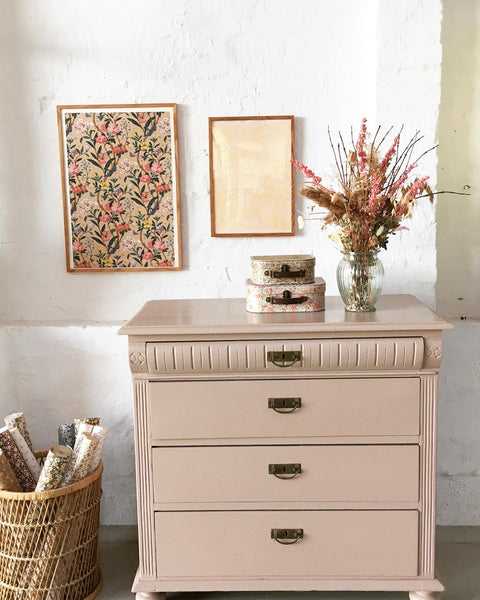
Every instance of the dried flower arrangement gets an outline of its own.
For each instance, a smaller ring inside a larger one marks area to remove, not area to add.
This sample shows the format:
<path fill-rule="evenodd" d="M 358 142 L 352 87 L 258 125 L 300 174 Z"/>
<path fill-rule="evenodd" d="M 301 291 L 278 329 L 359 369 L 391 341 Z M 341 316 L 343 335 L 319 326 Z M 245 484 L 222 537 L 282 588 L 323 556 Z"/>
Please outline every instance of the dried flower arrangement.
<path fill-rule="evenodd" d="M 389 236 L 402 228 L 399 223 L 406 217 L 411 217 L 413 209 L 418 199 L 428 197 L 433 202 L 433 193 L 427 182 L 429 176 L 413 177 L 412 173 L 421 158 L 437 146 L 432 147 L 412 161 L 412 155 L 417 144 L 422 138 L 418 132 L 411 138 L 403 149 L 399 148 L 402 129 L 397 133 L 385 154 L 381 156 L 381 147 L 392 130 L 392 126 L 381 138 L 379 125 L 371 143 L 368 140 L 367 119 L 363 118 L 356 143 L 351 131 L 351 140 L 354 149 L 347 151 L 341 133 L 335 149 L 329 130 L 329 139 L 334 154 L 341 190 L 337 191 L 322 185 L 322 179 L 305 165 L 297 161 L 292 161 L 297 170 L 302 170 L 309 181 L 307 186 L 300 189 L 300 194 L 311 200 L 328 213 L 323 217 L 324 225 L 336 225 L 336 233 L 331 237 L 336 241 L 340 241 L 345 252 L 368 252 L 386 248 Z"/>

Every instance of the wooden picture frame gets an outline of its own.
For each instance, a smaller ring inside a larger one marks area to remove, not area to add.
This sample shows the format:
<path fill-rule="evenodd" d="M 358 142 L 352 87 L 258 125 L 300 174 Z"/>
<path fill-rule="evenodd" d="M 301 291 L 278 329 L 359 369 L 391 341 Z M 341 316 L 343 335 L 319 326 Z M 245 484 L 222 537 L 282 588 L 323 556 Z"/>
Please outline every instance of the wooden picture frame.
<path fill-rule="evenodd" d="M 162 270 L 177 270 L 182 269 L 176 104 L 114 104 L 110 105 L 63 105 L 57 107 L 62 177 L 67 271 L 72 273 Z"/>
<path fill-rule="evenodd" d="M 294 169 L 291 161 L 294 156 L 294 116 L 260 116 L 254 117 L 209 117 L 211 232 L 212 237 L 281 236 L 294 236 Z"/>

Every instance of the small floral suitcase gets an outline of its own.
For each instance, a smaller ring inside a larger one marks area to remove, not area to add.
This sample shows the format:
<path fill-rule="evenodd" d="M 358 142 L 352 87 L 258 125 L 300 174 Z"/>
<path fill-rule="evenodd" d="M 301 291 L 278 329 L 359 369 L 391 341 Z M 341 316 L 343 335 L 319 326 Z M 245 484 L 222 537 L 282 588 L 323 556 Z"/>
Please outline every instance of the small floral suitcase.
<path fill-rule="evenodd" d="M 247 281 L 247 311 L 255 313 L 270 312 L 296 312 L 323 311 L 325 307 L 325 282 L 323 278 L 315 278 L 314 283 L 300 284 L 282 284 L 260 285 L 253 283 L 249 278 Z"/>
<path fill-rule="evenodd" d="M 251 256 L 251 279 L 254 284 L 261 285 L 271 284 L 314 283 L 315 279 L 314 271 L 315 261 L 315 257 L 311 255 L 272 255 L 268 256 Z"/>

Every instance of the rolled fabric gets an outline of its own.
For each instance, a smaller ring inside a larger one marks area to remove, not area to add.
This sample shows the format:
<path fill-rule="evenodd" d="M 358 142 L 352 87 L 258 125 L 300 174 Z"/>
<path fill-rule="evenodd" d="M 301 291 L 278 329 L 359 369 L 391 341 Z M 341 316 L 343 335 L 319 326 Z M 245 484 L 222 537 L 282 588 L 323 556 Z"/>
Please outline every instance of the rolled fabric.
<path fill-rule="evenodd" d="M 86 423 L 82 423 L 79 427 L 79 436 L 83 433 L 88 433 L 98 440 L 98 444 L 94 452 L 88 471 L 88 475 L 92 474 L 97 468 L 101 460 L 104 444 L 108 434 L 108 428 L 99 425 L 95 426 Z"/>
<path fill-rule="evenodd" d="M 8 427 L 0 428 L 0 449 L 2 449 L 21 487 L 23 492 L 30 492 L 34 490 L 36 485 L 35 480 L 17 446 L 15 443 Z"/>
<path fill-rule="evenodd" d="M 0 448 L 0 490 L 2 491 L 21 492 L 22 490 L 18 481 L 8 461 L 4 452 Z"/>
<path fill-rule="evenodd" d="M 50 596 L 48 590 L 39 590 L 39 588 L 49 587 L 57 573 L 57 569 L 52 571 L 52 565 L 51 558 L 52 554 L 62 553 L 65 542 L 70 534 L 70 525 L 62 531 L 62 535 L 55 527 L 50 527 L 44 531 L 44 535 L 38 539 L 33 548 L 32 556 L 35 560 L 27 562 L 20 583 L 20 589 L 16 593 L 13 600 L 22 600 L 26 599 L 45 600 Z M 42 492 L 59 488 L 64 477 L 65 472 L 72 454 L 72 449 L 66 446 L 58 445 L 50 446 L 35 492 Z M 56 512 L 55 518 L 59 520 L 68 518 L 69 512 L 64 503 Z M 63 573 L 58 577 L 64 577 Z"/>
<path fill-rule="evenodd" d="M 38 480 L 41 472 L 41 468 L 35 456 L 28 445 L 26 441 L 18 429 L 16 427 L 9 429 L 9 430 L 14 441 L 18 448 L 36 482 Z"/>
<path fill-rule="evenodd" d="M 75 447 L 66 472 L 62 486 L 72 484 L 86 477 L 88 472 L 93 455 L 98 444 L 98 440 L 89 433 L 85 432 L 78 436 Z"/>
<path fill-rule="evenodd" d="M 61 487 L 67 467 L 72 455 L 72 449 L 66 446 L 58 445 L 53 445 L 49 450 L 35 490 L 37 492 L 41 492 L 49 490 L 53 490 Z"/>
<path fill-rule="evenodd" d="M 58 434 L 59 444 L 70 447 L 73 450 L 75 443 L 76 436 L 74 424 L 63 424 L 58 427 Z"/>
<path fill-rule="evenodd" d="M 90 418 L 86 418 L 74 419 L 74 425 L 76 438 L 78 436 L 79 428 L 81 423 L 89 424 L 94 426 L 96 425 L 100 425 L 100 418 L 98 417 L 88 417 Z"/>
<path fill-rule="evenodd" d="M 9 415 L 4 418 L 5 424 L 10 429 L 17 428 L 25 440 L 31 451 L 33 451 L 33 447 L 28 429 L 27 430 L 26 420 L 23 412 L 17 412 Z"/>

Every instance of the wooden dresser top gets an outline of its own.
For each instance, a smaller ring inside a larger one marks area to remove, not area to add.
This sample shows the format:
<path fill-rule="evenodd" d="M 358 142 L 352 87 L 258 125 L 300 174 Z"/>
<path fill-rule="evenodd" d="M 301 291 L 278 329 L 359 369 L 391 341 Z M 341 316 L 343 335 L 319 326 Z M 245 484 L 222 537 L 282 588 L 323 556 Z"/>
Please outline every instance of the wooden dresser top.
<path fill-rule="evenodd" d="M 154 300 L 147 302 L 141 310 L 120 329 L 119 333 L 136 336 L 197 334 L 243 334 L 293 333 L 358 332 L 381 332 L 435 330 L 449 329 L 454 327 L 427 307 L 412 295 L 383 295 L 378 302 L 376 311 L 369 313 L 354 313 L 345 311 L 341 297 L 326 297 L 326 310 L 319 312 L 287 313 L 248 313 L 245 308 L 246 302 L 244 298 L 236 299 L 198 299 Z"/>

